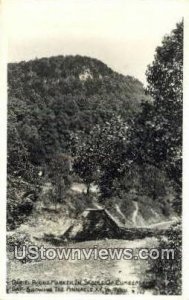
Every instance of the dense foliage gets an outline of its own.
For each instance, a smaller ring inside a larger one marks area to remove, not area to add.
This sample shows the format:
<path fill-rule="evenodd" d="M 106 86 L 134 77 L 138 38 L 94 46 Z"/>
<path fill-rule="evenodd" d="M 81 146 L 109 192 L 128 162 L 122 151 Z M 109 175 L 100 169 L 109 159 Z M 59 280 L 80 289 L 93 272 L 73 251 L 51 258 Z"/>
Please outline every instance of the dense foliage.
<path fill-rule="evenodd" d="M 168 236 L 159 238 L 159 253 L 161 253 L 161 250 L 164 249 L 170 250 L 170 257 L 168 260 L 165 256 L 163 260 L 161 256 L 156 260 L 150 261 L 151 268 L 149 273 L 152 274 L 155 280 L 155 286 L 156 294 L 165 295 L 182 295 L 182 241 L 181 224 L 178 224 L 171 227 L 166 234 Z M 172 250 L 172 255 L 171 253 Z"/>
<path fill-rule="evenodd" d="M 101 126 L 112 117 L 113 114 L 119 114 L 126 120 L 130 118 L 139 111 L 141 100 L 147 98 L 142 85 L 139 81 L 129 76 L 123 76 L 113 71 L 100 61 L 91 58 L 78 56 L 58 56 L 56 57 L 37 59 L 27 62 L 13 63 L 8 65 L 8 177 L 9 184 L 8 193 L 8 220 L 16 219 L 15 209 L 22 203 L 22 197 L 29 188 L 33 189 L 33 184 L 39 185 L 41 181 L 50 181 L 53 185 L 51 198 L 56 202 L 62 202 L 64 197 L 65 191 L 68 184 L 67 172 L 60 168 L 65 161 L 60 159 L 63 152 L 73 156 L 74 144 L 73 136 L 82 132 L 84 140 L 89 134 L 89 133 L 94 126 Z M 17 181 L 17 189 L 22 186 L 20 189 L 19 199 L 14 201 L 14 197 L 18 198 L 13 192 L 13 185 L 12 178 Z M 24 188 L 22 181 L 27 184 Z"/>
<path fill-rule="evenodd" d="M 181 193 L 182 171 L 182 88 L 183 60 L 183 25 L 181 22 L 172 33 L 164 38 L 161 46 L 157 48 L 153 63 L 148 68 L 146 73 L 148 84 L 147 91 L 153 97 L 153 101 L 141 101 L 141 110 L 133 118 L 126 121 L 118 115 L 110 120 L 103 126 L 92 130 L 88 142 L 84 141 L 83 145 L 76 149 L 81 152 L 76 161 L 76 171 L 84 178 L 86 177 L 88 181 L 94 180 L 95 168 L 101 171 L 100 179 L 98 179 L 98 183 L 101 187 L 101 191 L 104 197 L 110 196 L 115 191 L 126 189 L 127 192 L 132 189 L 136 189 L 136 198 L 140 193 L 149 195 L 155 200 L 165 199 L 168 193 L 172 199 L 173 205 L 177 212 L 181 213 Z"/>
<path fill-rule="evenodd" d="M 79 130 L 83 130 L 86 134 L 96 124 L 102 124 L 109 119 L 113 112 L 118 112 L 126 118 L 133 116 L 133 113 L 138 111 L 140 101 L 145 98 L 144 90 L 142 84 L 137 80 L 128 76 L 126 77 L 113 71 L 100 61 L 86 57 L 76 56 L 56 57 L 37 59 L 32 61 L 15 64 L 10 64 L 8 69 L 9 95 L 9 114 L 16 110 L 14 123 L 16 123 L 17 129 L 23 140 L 27 145 L 29 152 L 31 162 L 39 164 L 45 159 L 55 153 L 69 152 L 70 148 L 70 134 Z"/>
<path fill-rule="evenodd" d="M 117 197 L 117 199 L 128 199 L 140 202 L 143 202 L 145 197 L 150 199 L 155 202 L 158 202 L 163 214 L 168 215 L 170 211 L 170 203 L 169 203 L 174 196 L 175 192 L 165 171 L 146 161 L 145 163 L 141 164 L 134 160 L 130 159 L 129 154 L 132 145 L 132 141 L 129 134 L 131 129 L 129 123 L 118 116 L 115 116 L 102 126 L 95 126 L 90 132 L 90 136 L 76 135 L 75 139 L 76 151 L 76 156 L 74 160 L 74 170 L 83 180 L 88 186 L 93 183 L 97 184 L 100 189 L 100 200 L 106 204 L 108 198 Z"/>
<path fill-rule="evenodd" d="M 175 200 L 175 207 L 178 212 L 181 212 L 182 173 L 182 123 L 183 73 L 183 24 L 181 21 L 168 37 L 167 35 L 163 40 L 162 45 L 157 48 L 156 51 L 153 63 L 148 68 L 146 73 L 148 84 L 148 93 L 152 96 L 154 101 L 142 104 L 142 110 L 135 119 L 131 131 L 131 138 L 132 142 L 129 157 L 140 164 L 144 164 L 147 162 L 158 167 L 166 172 L 174 187 L 177 192 L 177 196 Z"/>

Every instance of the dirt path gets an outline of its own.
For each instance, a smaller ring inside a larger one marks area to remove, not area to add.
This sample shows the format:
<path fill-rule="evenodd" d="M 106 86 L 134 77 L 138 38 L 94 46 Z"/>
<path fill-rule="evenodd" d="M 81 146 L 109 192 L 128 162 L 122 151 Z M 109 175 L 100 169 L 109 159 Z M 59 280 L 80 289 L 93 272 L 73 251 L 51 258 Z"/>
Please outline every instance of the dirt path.
<path fill-rule="evenodd" d="M 119 206 L 118 205 L 117 203 L 115 206 L 116 210 L 122 218 L 126 221 L 126 217 L 125 216 L 122 212 Z"/>

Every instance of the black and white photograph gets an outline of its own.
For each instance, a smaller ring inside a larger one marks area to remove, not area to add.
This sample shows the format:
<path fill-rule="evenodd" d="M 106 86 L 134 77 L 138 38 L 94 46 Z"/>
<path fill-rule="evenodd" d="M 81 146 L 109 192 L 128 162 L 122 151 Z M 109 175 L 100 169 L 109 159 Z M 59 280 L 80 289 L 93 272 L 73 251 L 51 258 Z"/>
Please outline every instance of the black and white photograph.
<path fill-rule="evenodd" d="M 6 221 L 6 294 L 35 294 L 36 299 L 40 294 L 83 295 L 182 295 L 182 242 L 183 190 L 182 186 L 183 144 L 183 89 L 185 10 L 186 1 L 124 0 L 8 0 L 4 2 L 6 7 L 7 59 L 7 154 Z"/>

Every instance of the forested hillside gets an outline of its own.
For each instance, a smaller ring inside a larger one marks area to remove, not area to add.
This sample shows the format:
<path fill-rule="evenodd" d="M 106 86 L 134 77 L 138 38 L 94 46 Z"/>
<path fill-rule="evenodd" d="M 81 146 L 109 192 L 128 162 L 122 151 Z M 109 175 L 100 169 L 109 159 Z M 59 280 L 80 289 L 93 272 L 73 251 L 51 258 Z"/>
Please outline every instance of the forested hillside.
<path fill-rule="evenodd" d="M 111 119 L 115 115 L 120 116 L 126 121 L 132 118 L 140 109 L 140 104 L 142 100 L 150 98 L 145 95 L 143 84 L 131 76 L 124 76 L 115 72 L 99 60 L 87 57 L 77 56 L 59 56 L 55 57 L 37 59 L 26 62 L 12 63 L 8 65 L 8 175 L 9 181 L 8 196 L 10 207 L 10 212 L 20 214 L 19 204 L 24 199 L 19 199 L 23 193 L 22 188 L 26 194 L 35 187 L 40 185 L 45 179 L 38 176 L 39 171 L 45 172 L 48 179 L 51 172 L 52 161 L 60 154 L 69 154 L 71 157 L 75 155 L 75 137 L 79 132 L 85 138 L 89 135 L 92 128 L 97 125 L 101 126 Z M 24 183 L 20 183 L 20 179 L 26 181 L 29 186 L 25 187 Z M 30 211 L 32 204 L 29 200 L 28 209 Z M 57 174 L 61 177 L 63 174 Z M 10 222 L 13 221 L 11 216 Z"/>
<path fill-rule="evenodd" d="M 15 124 L 24 142 L 26 142 L 29 152 L 31 162 L 39 164 L 50 155 L 61 152 L 70 152 L 70 144 L 71 133 L 81 130 L 88 133 L 95 124 L 101 124 L 110 119 L 113 113 L 119 114 L 126 119 L 130 118 L 134 113 L 139 111 L 139 105 L 142 99 L 146 98 L 142 84 L 135 78 L 121 75 L 113 71 L 100 61 L 91 58 L 78 56 L 60 56 L 56 57 L 37 59 L 32 61 L 13 64 L 9 64 L 8 71 L 9 95 L 9 110 L 10 124 Z"/>

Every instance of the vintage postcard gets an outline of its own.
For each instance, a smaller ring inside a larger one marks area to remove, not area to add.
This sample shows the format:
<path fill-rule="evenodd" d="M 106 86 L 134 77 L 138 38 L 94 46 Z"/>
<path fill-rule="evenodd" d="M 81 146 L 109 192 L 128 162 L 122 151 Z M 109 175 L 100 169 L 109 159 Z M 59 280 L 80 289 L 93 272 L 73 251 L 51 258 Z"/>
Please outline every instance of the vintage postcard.
<path fill-rule="evenodd" d="M 186 11 L 189 7 L 187 1 L 123 0 L 8 0 L 1 3 L 2 21 L 2 51 L 5 88 L 4 108 L 7 120 L 6 179 L 6 202 L 2 210 L 6 212 L 6 258 L 2 259 L 6 290 L 1 299 L 13 299 L 19 297 L 36 299 L 43 296 L 78 297 L 110 295 L 116 297 L 121 296 L 170 296 L 185 297 L 184 287 L 184 275 L 187 265 L 183 257 L 187 250 L 184 242 L 186 221 L 187 217 L 183 198 L 183 102 L 185 67 L 187 60 L 184 55 L 187 27 Z"/>

